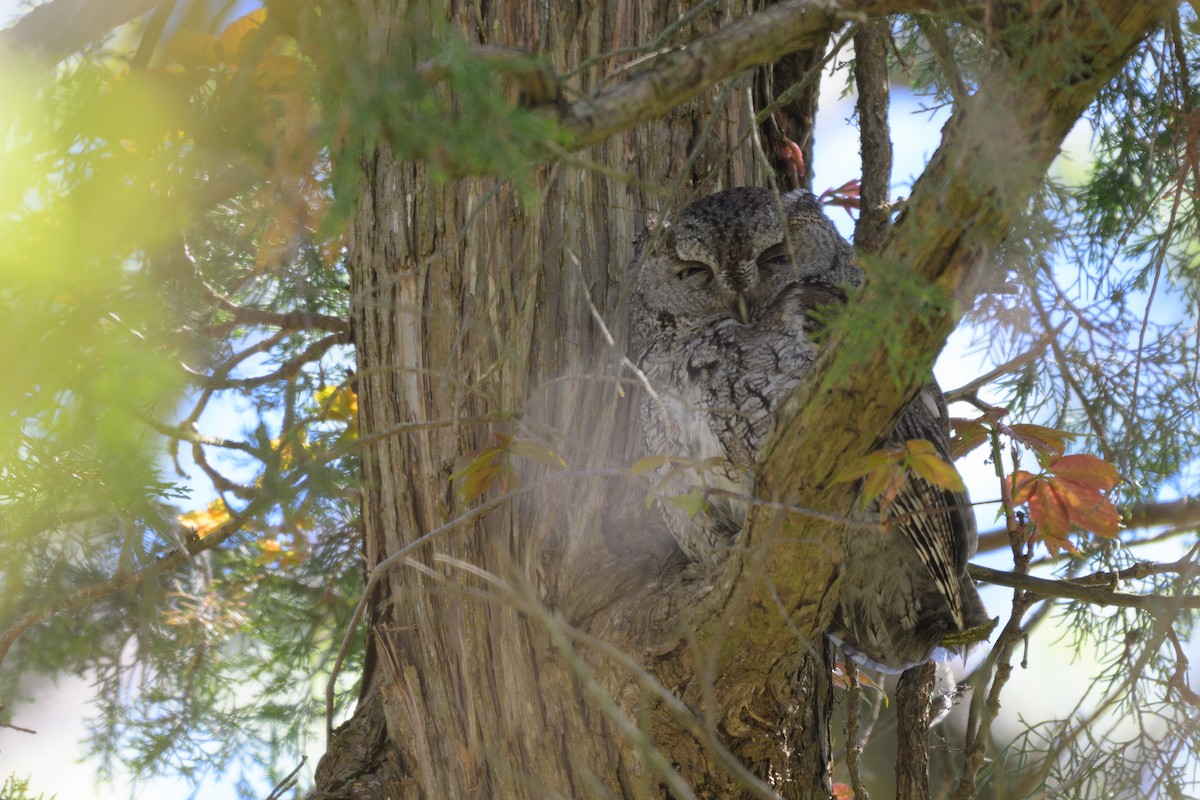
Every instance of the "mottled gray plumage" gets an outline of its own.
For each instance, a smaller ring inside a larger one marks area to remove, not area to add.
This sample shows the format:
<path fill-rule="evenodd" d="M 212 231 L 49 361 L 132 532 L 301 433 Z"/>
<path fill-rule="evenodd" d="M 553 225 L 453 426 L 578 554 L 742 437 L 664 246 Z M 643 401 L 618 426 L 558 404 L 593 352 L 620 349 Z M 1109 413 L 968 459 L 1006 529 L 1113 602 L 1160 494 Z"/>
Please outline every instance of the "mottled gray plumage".
<path fill-rule="evenodd" d="M 841 288 L 862 283 L 850 246 L 841 238 L 811 194 L 742 187 L 701 198 L 679 213 L 656 239 L 648 237 L 638 244 L 630 306 L 630 354 L 655 390 L 642 398 L 641 425 L 646 452 L 681 458 L 660 472 L 746 496 L 752 492 L 758 454 L 774 423 L 775 408 L 795 388 L 818 354 L 810 336 L 817 326 L 815 309 L 844 299 Z M 910 476 L 887 513 L 906 516 L 887 533 L 854 528 L 846 533 L 841 599 L 830 634 L 859 661 L 888 669 L 900 669 L 926 660 L 944 633 L 982 623 L 986 616 L 965 565 L 975 546 L 976 532 L 967 499 L 914 477 Z M 715 565 L 745 520 L 745 505 L 735 498 L 713 494 L 704 513 L 693 517 L 668 503 L 662 503 L 667 524 L 682 550 L 695 561 Z M 948 423 L 940 391 L 931 383 L 904 413 L 888 443 L 920 438 L 932 441 L 948 461 Z"/>

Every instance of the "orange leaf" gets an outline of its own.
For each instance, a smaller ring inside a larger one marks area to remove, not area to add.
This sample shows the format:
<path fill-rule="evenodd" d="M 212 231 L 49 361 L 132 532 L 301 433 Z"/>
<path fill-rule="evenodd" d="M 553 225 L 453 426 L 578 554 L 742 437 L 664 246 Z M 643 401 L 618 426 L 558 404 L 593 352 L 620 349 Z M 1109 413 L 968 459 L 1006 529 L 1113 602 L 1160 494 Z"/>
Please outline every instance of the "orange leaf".
<path fill-rule="evenodd" d="M 1071 549 L 1067 537 L 1070 527 L 1070 516 L 1068 504 L 1054 485 L 1044 480 L 1039 480 L 1028 500 L 1030 518 L 1035 523 L 1038 536 L 1047 542 L 1047 547 L 1051 541 Z"/>
<path fill-rule="evenodd" d="M 1064 478 L 1058 478 L 1050 481 L 1066 502 L 1071 523 L 1077 527 L 1091 532 L 1105 538 L 1112 538 L 1116 536 L 1119 526 L 1119 513 L 1113 504 L 1096 489 Z"/>
<path fill-rule="evenodd" d="M 1031 495 L 1035 490 L 1039 482 L 1044 481 L 1044 478 L 1022 470 L 1018 470 L 1011 475 L 1012 503 L 1019 505 L 1026 503 Z"/>
<path fill-rule="evenodd" d="M 223 61 L 228 64 L 237 63 L 244 54 L 247 46 L 266 18 L 267 12 L 265 8 L 259 8 L 235 20 L 222 31 L 217 41 L 218 49 Z"/>
<path fill-rule="evenodd" d="M 952 458 L 957 459 L 970 452 L 988 440 L 989 433 L 988 429 L 978 421 L 956 418 L 951 420 L 951 424 L 954 434 L 950 444 Z"/>
<path fill-rule="evenodd" d="M 1057 476 L 1096 490 L 1111 490 L 1121 479 L 1114 466 L 1094 456 L 1086 454 L 1078 454 L 1061 457 L 1047 465 L 1047 470 Z"/>
<path fill-rule="evenodd" d="M 850 785 L 843 783 L 832 783 L 833 797 L 836 800 L 854 800 L 854 794 L 853 789 Z"/>

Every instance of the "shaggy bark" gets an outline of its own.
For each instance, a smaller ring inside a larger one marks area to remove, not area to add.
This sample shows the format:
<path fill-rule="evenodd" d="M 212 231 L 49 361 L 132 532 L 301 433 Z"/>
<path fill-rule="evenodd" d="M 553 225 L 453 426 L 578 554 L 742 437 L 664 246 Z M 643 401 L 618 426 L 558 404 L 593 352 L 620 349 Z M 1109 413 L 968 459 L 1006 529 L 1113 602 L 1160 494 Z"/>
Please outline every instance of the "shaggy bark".
<path fill-rule="evenodd" d="M 715 83 L 804 42 L 799 39 L 746 56 L 733 19 L 761 24 L 742 3 L 727 10 L 695 16 L 666 46 L 723 31 L 722 36 L 651 62 L 641 74 L 597 92 L 619 60 L 607 57 L 574 78 L 581 98 L 561 113 L 589 159 L 639 178 L 629 183 L 562 165 L 540 172 L 541 203 L 531 208 L 499 181 L 475 178 L 434 186 L 424 165 L 398 162 L 384 145 L 365 158 L 351 232 L 352 322 L 359 362 L 360 427 L 365 436 L 363 517 L 369 565 L 465 512 L 449 478 L 459 456 L 491 442 L 487 426 L 544 440 L 566 460 L 567 470 L 532 469 L 522 478 L 531 489 L 474 523 L 453 528 L 390 575 L 373 601 L 363 713 L 378 699 L 386 735 L 380 757 L 362 759 L 361 786 L 385 786 L 387 797 L 771 796 L 763 781 L 785 797 L 828 797 L 828 662 L 823 636 L 836 600 L 840 526 L 778 507 L 850 511 L 853 489 L 833 479 L 848 457 L 869 450 L 917 390 L 960 312 L 954 306 L 889 304 L 877 280 L 858 304 L 878 335 L 881 308 L 890 347 L 855 347 L 855 311 L 782 413 L 755 494 L 780 506 L 754 506 L 746 529 L 719 576 L 696 576 L 676 555 L 626 473 L 636 432 L 636 389 L 591 313 L 618 329 L 628 246 L 647 216 L 722 187 L 763 182 L 748 147 L 750 116 L 742 91 L 716 92 Z M 967 307 L 970 275 L 1005 233 L 1078 115 L 1163 10 L 1129 0 L 1043 7 L 1031 33 L 1025 17 L 992 34 L 1010 46 L 947 126 L 941 147 L 882 249 L 888 269 L 926 281 Z M 556 4 L 553 16 L 517 0 L 464 7 L 459 18 L 472 43 L 517 46 L 544 54 L 561 73 L 599 55 L 653 40 L 675 17 L 668 4 Z M 388 59 L 404 38 L 387 34 L 400 15 L 390 2 L 365 3 L 362 37 L 347 44 L 370 59 Z M 320 775 L 337 774 L 348 797 L 357 779 L 330 762 Z M 787 24 L 800 3 L 782 3 L 768 30 Z M 678 188 L 666 199 L 643 187 L 658 184 Z"/>

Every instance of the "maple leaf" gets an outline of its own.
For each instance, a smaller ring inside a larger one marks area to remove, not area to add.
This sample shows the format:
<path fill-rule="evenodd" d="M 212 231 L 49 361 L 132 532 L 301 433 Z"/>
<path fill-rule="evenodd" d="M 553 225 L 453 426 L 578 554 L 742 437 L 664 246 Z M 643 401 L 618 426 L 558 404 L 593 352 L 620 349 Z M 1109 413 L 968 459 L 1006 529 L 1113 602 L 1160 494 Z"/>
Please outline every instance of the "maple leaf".
<path fill-rule="evenodd" d="M 1111 464 L 1087 453 L 1047 459 L 1044 473 L 1037 475 L 1018 469 L 1011 477 L 1013 504 L 1028 504 L 1030 517 L 1038 536 L 1053 556 L 1062 548 L 1074 553 L 1078 552 L 1067 536 L 1073 529 L 1084 530 L 1105 538 L 1115 537 L 1119 528 L 1119 515 L 1114 505 L 1102 492 L 1112 489 L 1121 479 Z"/>

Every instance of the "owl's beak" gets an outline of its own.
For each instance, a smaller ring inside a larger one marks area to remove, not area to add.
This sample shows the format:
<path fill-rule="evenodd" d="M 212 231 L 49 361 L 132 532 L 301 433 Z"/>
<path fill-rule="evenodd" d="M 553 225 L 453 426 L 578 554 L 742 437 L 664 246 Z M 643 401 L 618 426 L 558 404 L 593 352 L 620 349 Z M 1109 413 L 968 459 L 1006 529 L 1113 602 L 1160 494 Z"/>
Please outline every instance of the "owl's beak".
<path fill-rule="evenodd" d="M 747 301 L 743 294 L 737 293 L 736 310 L 738 318 L 743 325 L 748 325 L 750 322 L 750 315 Z"/>

